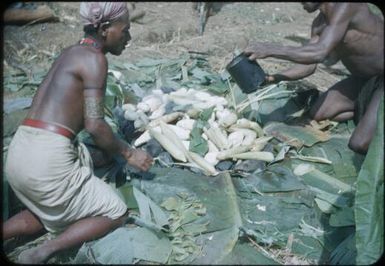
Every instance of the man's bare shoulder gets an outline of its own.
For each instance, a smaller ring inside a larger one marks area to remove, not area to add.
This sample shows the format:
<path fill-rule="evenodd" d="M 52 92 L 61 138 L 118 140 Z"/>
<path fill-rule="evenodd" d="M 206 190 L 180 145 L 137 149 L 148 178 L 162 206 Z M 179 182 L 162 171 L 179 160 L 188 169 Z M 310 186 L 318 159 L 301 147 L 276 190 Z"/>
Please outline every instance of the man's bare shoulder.
<path fill-rule="evenodd" d="M 108 68 L 108 62 L 106 56 L 101 52 L 93 48 L 79 45 L 72 45 L 63 50 L 61 57 L 67 66 L 69 65 L 73 67 L 71 68 L 80 74 L 89 75 L 93 73 L 96 75 L 102 75 L 106 73 Z"/>
<path fill-rule="evenodd" d="M 325 2 L 324 4 L 323 2 L 325 12 L 324 12 L 327 17 L 331 17 L 340 14 L 345 14 L 348 16 L 352 17 L 356 14 L 363 11 L 366 11 L 368 8 L 366 3 L 345 2 Z"/>
<path fill-rule="evenodd" d="M 88 64 L 90 63 L 99 65 L 100 66 L 107 66 L 107 59 L 105 55 L 97 49 L 90 47 L 78 45 L 72 45 L 63 50 L 62 55 L 72 60 L 74 60 Z"/>
<path fill-rule="evenodd" d="M 91 60 L 97 60 L 101 62 L 99 63 L 105 62 L 103 63 L 107 63 L 107 59 L 105 55 L 99 50 L 92 47 L 85 46 L 79 45 L 73 45 L 67 48 L 69 53 L 72 54 L 75 56 L 83 58 L 81 59 L 85 59 L 89 58 Z"/>

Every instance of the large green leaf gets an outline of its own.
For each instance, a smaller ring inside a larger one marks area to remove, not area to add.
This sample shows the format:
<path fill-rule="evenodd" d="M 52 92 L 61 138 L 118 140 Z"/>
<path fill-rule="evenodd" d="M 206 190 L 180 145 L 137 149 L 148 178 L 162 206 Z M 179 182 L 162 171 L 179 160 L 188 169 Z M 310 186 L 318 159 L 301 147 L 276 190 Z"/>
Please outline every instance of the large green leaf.
<path fill-rule="evenodd" d="M 212 108 L 208 108 L 201 111 L 199 115 L 199 119 L 205 122 L 207 122 L 210 118 L 212 115 L 214 108 L 215 107 L 210 107 Z"/>
<path fill-rule="evenodd" d="M 311 147 L 304 147 L 301 151 L 302 154 L 308 156 L 317 156 L 326 158 L 332 162 L 330 165 L 326 164 L 312 163 L 316 168 L 325 173 L 333 176 L 343 181 L 351 184 L 356 181 L 358 173 L 361 167 L 363 160 L 363 156 L 354 152 L 348 147 L 348 143 L 350 138 L 351 133 L 347 129 L 342 136 L 340 131 L 336 134 L 332 133 L 331 138 L 325 142 L 321 142 L 317 143 Z"/>
<path fill-rule="evenodd" d="M 228 84 L 224 82 L 219 78 L 221 77 L 215 77 L 213 82 L 209 85 L 207 85 L 207 89 L 211 92 L 218 95 L 223 95 L 228 92 L 229 88 Z"/>
<path fill-rule="evenodd" d="M 298 113 L 302 113 L 306 108 L 307 110 L 309 104 L 318 92 L 316 89 L 311 89 L 307 86 L 293 86 L 292 82 L 281 82 L 279 83 L 270 85 L 264 88 L 261 88 L 254 93 L 249 95 L 249 100 L 251 101 L 255 100 L 255 97 L 259 97 L 263 94 L 262 100 L 257 101 L 250 105 L 251 108 L 256 111 L 255 119 L 264 126 L 267 122 L 275 121 L 280 122 L 285 122 L 293 118 L 298 116 Z"/>
<path fill-rule="evenodd" d="M 197 153 L 203 156 L 207 153 L 208 149 L 208 144 L 206 140 L 202 137 L 203 127 L 203 123 L 199 120 L 195 122 L 194 126 L 190 133 L 190 137 L 189 150 L 193 152 Z"/>
<path fill-rule="evenodd" d="M 331 214 L 329 222 L 331 226 L 339 227 L 343 226 L 347 226 L 354 225 L 355 223 L 354 219 L 354 215 L 353 208 L 341 208 L 343 209 L 338 209 L 335 213 Z"/>
<path fill-rule="evenodd" d="M 241 191 L 249 190 L 250 191 L 257 191 L 265 193 L 274 192 L 280 192 L 300 190 L 305 188 L 304 184 L 300 180 L 296 175 L 294 175 L 291 169 L 287 167 L 277 164 L 275 164 L 268 167 L 265 171 L 251 175 L 246 178 L 242 179 L 235 179 L 234 181 L 237 186 L 237 189 Z"/>
<path fill-rule="evenodd" d="M 312 167 L 308 164 L 300 164 L 293 172 L 298 174 L 296 175 L 300 175 L 305 184 L 311 187 L 314 187 L 329 193 L 343 196 L 347 196 L 351 195 L 354 190 L 353 186 L 347 184 L 332 176 L 326 174 Z M 299 168 L 308 168 L 308 170 L 305 170 L 306 172 L 300 174 Z"/>
<path fill-rule="evenodd" d="M 191 70 L 191 74 L 197 79 L 199 79 L 201 83 L 207 83 L 207 80 L 208 78 L 211 74 L 208 72 L 198 67 L 195 67 L 195 68 Z"/>
<path fill-rule="evenodd" d="M 111 109 L 113 109 L 114 108 L 116 104 L 122 104 L 124 100 L 124 96 L 125 98 L 122 88 L 117 84 L 112 82 L 108 82 L 106 87 L 105 100 L 105 105 Z"/>
<path fill-rule="evenodd" d="M 150 193 L 155 202 L 162 202 L 169 197 L 173 197 L 177 194 L 189 192 L 205 206 L 207 211 L 205 215 L 196 219 L 193 223 L 202 224 L 209 222 L 206 232 L 198 237 L 196 243 L 202 243 L 202 253 L 192 262 L 195 264 L 210 264 L 217 263 L 231 252 L 238 239 L 239 228 L 241 224 L 241 221 L 237 199 L 231 178 L 228 174 L 221 174 L 214 177 L 210 177 L 194 174 L 192 172 L 175 168 L 171 169 L 153 167 L 151 171 L 156 174 L 156 178 L 150 181 L 142 180 L 138 185 L 146 192 Z M 191 225 L 185 228 L 194 230 L 191 234 L 193 235 L 197 228 Z M 168 208 L 174 208 L 175 204 L 168 203 Z M 139 182 L 139 180 L 132 180 L 134 183 Z M 207 241 L 208 238 L 212 240 Z"/>
<path fill-rule="evenodd" d="M 312 146 L 319 142 L 323 142 L 329 140 L 330 136 L 324 132 L 308 127 L 289 125 L 284 123 L 276 122 L 272 122 L 264 127 L 264 131 L 268 134 L 273 136 L 281 141 L 298 148 L 302 147 L 304 145 L 308 147 Z"/>
<path fill-rule="evenodd" d="M 83 244 L 74 260 L 74 264 L 133 264 L 138 260 L 153 262 L 164 264 L 166 263 L 171 253 L 171 244 L 168 238 L 163 235 L 158 235 L 151 231 L 145 228 L 135 228 L 131 229 L 127 228 L 119 228 L 100 239 L 89 243 Z"/>
<path fill-rule="evenodd" d="M 141 218 L 149 222 L 153 222 L 159 226 L 163 226 L 168 224 L 168 218 L 165 212 L 155 203 L 147 196 L 135 187 L 133 187 L 133 192 L 139 208 Z"/>
<path fill-rule="evenodd" d="M 118 195 L 125 203 L 129 209 L 136 209 L 138 208 L 138 204 L 133 193 L 133 187 L 132 185 L 127 183 L 117 188 L 116 189 L 116 185 L 114 183 L 110 183 L 110 186 L 115 190 Z"/>
<path fill-rule="evenodd" d="M 19 98 L 7 100 L 4 100 L 4 102 L 3 111 L 8 114 L 13 112 L 13 111 L 25 109 L 30 107 L 32 103 L 32 98 L 30 97 L 23 97 Z"/>
<path fill-rule="evenodd" d="M 334 265 L 354 265 L 356 256 L 355 239 L 355 233 L 353 232 L 335 248 L 331 254 L 330 264 Z"/>
<path fill-rule="evenodd" d="M 14 134 L 24 118 L 25 118 L 29 110 L 30 109 L 24 109 L 22 110 L 16 110 L 9 114 L 3 114 L 3 137 L 10 136 Z"/>
<path fill-rule="evenodd" d="M 383 253 L 384 247 L 384 149 L 384 103 L 383 96 L 378 110 L 377 119 L 377 127 L 364 162 L 358 176 L 355 203 L 356 239 L 357 256 L 356 263 L 369 265 L 376 262 Z"/>

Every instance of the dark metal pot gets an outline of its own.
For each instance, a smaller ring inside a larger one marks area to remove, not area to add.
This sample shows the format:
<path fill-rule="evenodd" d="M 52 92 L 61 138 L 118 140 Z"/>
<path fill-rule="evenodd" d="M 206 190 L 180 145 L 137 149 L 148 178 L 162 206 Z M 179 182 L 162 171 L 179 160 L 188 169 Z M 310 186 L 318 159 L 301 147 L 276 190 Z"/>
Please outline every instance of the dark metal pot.
<path fill-rule="evenodd" d="M 227 70 L 231 76 L 243 92 L 248 94 L 257 90 L 260 85 L 265 81 L 265 77 L 266 75 L 264 71 L 256 61 L 250 61 L 244 54 L 240 54 L 231 61 L 226 67 Z"/>

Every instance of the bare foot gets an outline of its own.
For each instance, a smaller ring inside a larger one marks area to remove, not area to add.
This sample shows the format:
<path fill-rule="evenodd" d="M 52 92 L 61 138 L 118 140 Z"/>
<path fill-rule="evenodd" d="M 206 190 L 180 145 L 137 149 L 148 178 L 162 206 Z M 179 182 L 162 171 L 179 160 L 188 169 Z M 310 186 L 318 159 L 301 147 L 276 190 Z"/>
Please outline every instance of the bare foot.
<path fill-rule="evenodd" d="M 21 264 L 37 264 L 45 262 L 48 259 L 52 252 L 50 252 L 48 248 L 42 245 L 35 247 L 21 252 L 18 257 L 18 261 L 17 262 Z"/>

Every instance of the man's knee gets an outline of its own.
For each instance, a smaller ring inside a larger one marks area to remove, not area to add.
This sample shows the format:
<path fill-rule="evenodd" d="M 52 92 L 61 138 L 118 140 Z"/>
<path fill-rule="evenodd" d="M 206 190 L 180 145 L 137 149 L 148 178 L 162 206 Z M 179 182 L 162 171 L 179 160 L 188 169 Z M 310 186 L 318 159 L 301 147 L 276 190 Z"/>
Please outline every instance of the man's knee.
<path fill-rule="evenodd" d="M 346 121 L 352 119 L 353 119 L 354 115 L 353 111 L 346 110 L 348 111 L 333 112 L 333 110 L 326 110 L 325 108 L 321 109 L 315 109 L 315 108 L 310 110 L 309 114 L 311 118 L 317 121 L 320 121 L 328 119 L 333 121 L 340 122 Z"/>
<path fill-rule="evenodd" d="M 311 108 L 309 112 L 310 118 L 314 119 L 312 120 L 321 121 L 327 119 L 329 119 L 329 117 L 327 117 L 328 114 L 320 109 L 321 108 L 317 108 L 313 107 L 314 108 Z"/>
<path fill-rule="evenodd" d="M 359 139 L 353 135 L 350 139 L 348 145 L 349 148 L 354 151 L 361 154 L 365 154 L 367 153 L 370 142 L 371 141 L 364 138 Z"/>
<path fill-rule="evenodd" d="M 127 211 L 121 216 L 115 220 L 114 221 L 114 225 L 117 227 L 123 226 L 127 221 L 129 213 L 129 212 L 128 208 Z"/>
<path fill-rule="evenodd" d="M 318 99 L 310 109 L 309 114 L 311 118 L 317 121 L 321 121 L 323 120 L 332 118 L 333 114 L 332 113 L 333 106 L 330 105 L 329 101 L 326 100 L 330 97 L 326 96 L 330 94 L 330 92 L 326 92 L 322 95 Z"/>

